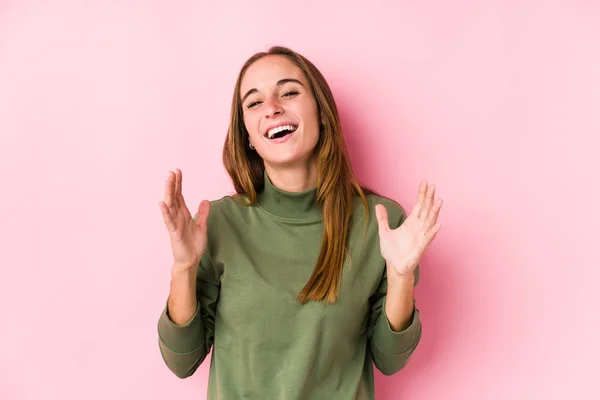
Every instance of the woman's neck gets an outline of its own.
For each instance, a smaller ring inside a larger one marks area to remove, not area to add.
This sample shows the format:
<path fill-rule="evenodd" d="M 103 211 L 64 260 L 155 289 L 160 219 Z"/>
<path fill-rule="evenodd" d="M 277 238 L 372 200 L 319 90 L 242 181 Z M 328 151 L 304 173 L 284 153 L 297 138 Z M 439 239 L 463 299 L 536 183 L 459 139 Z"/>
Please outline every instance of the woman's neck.
<path fill-rule="evenodd" d="M 265 164 L 266 171 L 273 185 L 282 190 L 289 192 L 302 192 L 315 187 L 317 178 L 316 167 L 316 163 L 312 163 L 308 165 L 295 167 L 282 167 Z"/>

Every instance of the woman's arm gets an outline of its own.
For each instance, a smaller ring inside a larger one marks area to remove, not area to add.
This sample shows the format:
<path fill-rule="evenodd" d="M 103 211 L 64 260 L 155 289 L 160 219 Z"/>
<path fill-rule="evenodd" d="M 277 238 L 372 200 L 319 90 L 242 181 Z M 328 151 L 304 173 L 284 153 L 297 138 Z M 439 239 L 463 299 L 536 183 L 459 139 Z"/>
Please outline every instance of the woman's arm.
<path fill-rule="evenodd" d="M 168 315 L 173 322 L 178 325 L 185 325 L 189 323 L 195 313 L 197 308 L 196 289 L 197 268 L 184 266 L 181 267 L 174 265 L 171 270 L 171 280 L 170 291 L 168 299 Z"/>
<path fill-rule="evenodd" d="M 422 327 L 419 317 L 419 313 L 412 295 L 414 289 L 408 286 L 408 282 L 401 292 L 397 286 L 390 285 L 385 272 L 384 276 L 377 290 L 371 299 L 371 304 L 368 335 L 370 354 L 376 367 L 385 375 L 391 375 L 397 372 L 406 365 L 419 342 L 421 337 Z M 419 276 L 419 266 L 415 270 L 413 287 L 417 284 Z"/>
<path fill-rule="evenodd" d="M 214 341 L 214 330 L 217 304 L 220 291 L 220 279 L 215 272 L 206 252 L 195 272 L 187 273 L 177 270 L 172 271 L 171 289 L 167 303 L 158 321 L 159 346 L 163 359 L 168 367 L 177 377 L 184 378 L 191 376 L 208 355 Z"/>
<path fill-rule="evenodd" d="M 389 278 L 385 305 L 385 313 L 392 329 L 397 332 L 403 331 L 409 327 L 411 323 L 414 310 L 414 277 L 399 279 L 392 283 Z"/>

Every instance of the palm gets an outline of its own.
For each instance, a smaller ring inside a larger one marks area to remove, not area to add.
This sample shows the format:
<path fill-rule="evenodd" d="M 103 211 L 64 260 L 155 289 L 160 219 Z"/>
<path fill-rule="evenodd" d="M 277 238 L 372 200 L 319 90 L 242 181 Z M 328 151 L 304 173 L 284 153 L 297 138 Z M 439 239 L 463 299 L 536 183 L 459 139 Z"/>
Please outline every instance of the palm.
<path fill-rule="evenodd" d="M 193 266 L 198 264 L 202 255 L 206 249 L 207 245 L 207 220 L 210 209 L 210 203 L 205 200 L 199 205 L 197 222 L 193 219 L 191 214 L 185 203 L 182 193 L 182 175 L 180 170 L 176 170 L 175 173 L 170 172 L 166 182 L 165 193 L 165 199 L 160 204 L 165 224 L 169 232 L 172 250 L 175 264 L 186 266 Z"/>
<path fill-rule="evenodd" d="M 207 237 L 206 225 L 198 225 L 192 218 L 188 209 L 184 206 L 183 209 L 175 209 L 176 216 L 173 219 L 174 230 L 169 231 L 175 262 L 180 264 L 195 263 L 202 254 L 206 247 Z"/>
<path fill-rule="evenodd" d="M 390 229 L 386 209 L 381 205 L 377 205 L 376 210 L 379 227 L 380 251 L 388 266 L 392 266 L 399 275 L 406 276 L 414 271 L 424 252 L 441 228 L 441 224 L 436 222 L 442 205 L 441 199 L 434 202 L 435 185 L 427 185 L 427 181 L 423 181 L 420 186 L 418 200 L 411 213 L 397 229 Z"/>
<path fill-rule="evenodd" d="M 418 220 L 409 217 L 401 226 L 394 230 L 387 231 L 380 235 L 380 248 L 383 259 L 395 261 L 391 265 L 416 265 L 424 251 L 426 246 L 424 229 Z"/>

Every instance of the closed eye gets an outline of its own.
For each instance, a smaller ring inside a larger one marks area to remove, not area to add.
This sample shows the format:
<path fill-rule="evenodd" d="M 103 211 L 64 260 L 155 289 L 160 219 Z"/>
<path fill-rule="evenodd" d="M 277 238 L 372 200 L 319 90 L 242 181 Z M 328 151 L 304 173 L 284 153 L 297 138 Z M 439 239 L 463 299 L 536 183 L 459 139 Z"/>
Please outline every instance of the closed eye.
<path fill-rule="evenodd" d="M 285 92 L 282 96 L 283 97 L 291 98 L 299 94 L 299 92 L 295 91 L 287 91 L 289 92 Z M 252 108 L 262 103 L 261 101 L 256 101 L 249 103 L 247 106 L 248 109 Z"/>

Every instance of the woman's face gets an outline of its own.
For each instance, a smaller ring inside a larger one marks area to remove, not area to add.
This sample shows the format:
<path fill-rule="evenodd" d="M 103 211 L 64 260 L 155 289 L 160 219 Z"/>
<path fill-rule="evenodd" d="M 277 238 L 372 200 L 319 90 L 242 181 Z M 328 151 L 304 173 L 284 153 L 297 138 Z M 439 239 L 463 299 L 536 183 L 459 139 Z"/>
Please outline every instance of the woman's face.
<path fill-rule="evenodd" d="M 268 166 L 286 166 L 307 165 L 319 139 L 320 129 L 320 120 L 316 101 L 302 70 L 284 56 L 270 55 L 258 60 L 249 67 L 242 79 L 240 89 L 245 127 L 249 133 L 249 140 Z"/>

